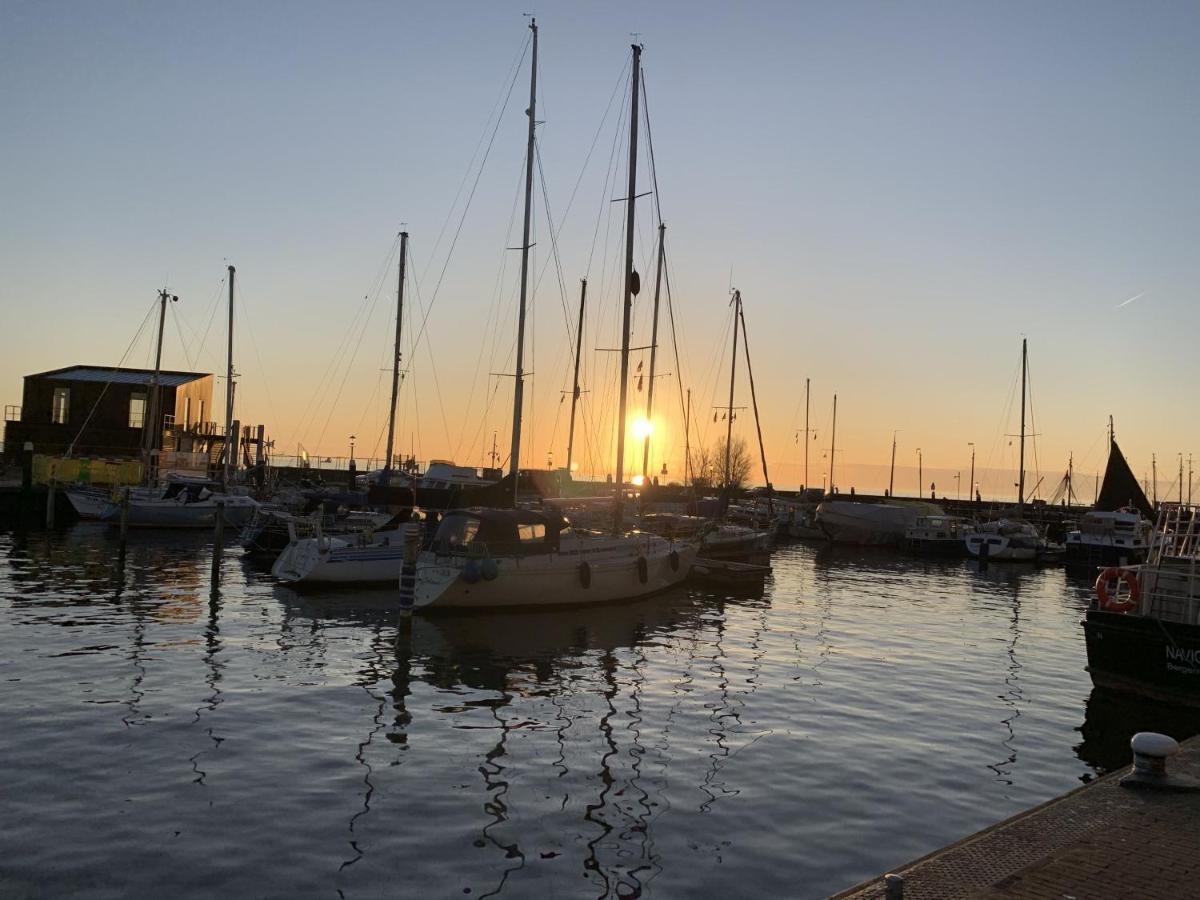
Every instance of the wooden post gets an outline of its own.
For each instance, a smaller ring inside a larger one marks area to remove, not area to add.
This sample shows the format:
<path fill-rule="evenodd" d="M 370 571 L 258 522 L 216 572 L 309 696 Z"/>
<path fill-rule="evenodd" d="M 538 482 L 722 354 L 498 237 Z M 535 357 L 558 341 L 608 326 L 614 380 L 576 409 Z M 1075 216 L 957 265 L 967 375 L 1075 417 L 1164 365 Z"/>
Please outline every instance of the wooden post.
<path fill-rule="evenodd" d="M 411 616 L 413 610 L 417 568 L 416 564 L 420 549 L 421 525 L 418 521 L 410 521 L 404 528 L 404 556 L 399 583 L 400 605 L 400 615 L 402 620 Z"/>
<path fill-rule="evenodd" d="M 120 503 L 120 546 L 122 555 L 124 554 L 128 533 L 129 503 L 129 487 L 123 488 Z"/>
<path fill-rule="evenodd" d="M 47 491 L 47 497 L 45 519 L 45 525 L 48 530 L 55 528 L 55 506 L 56 498 L 55 481 L 52 468 L 51 476 L 48 482 Z"/>
<path fill-rule="evenodd" d="M 214 522 L 214 540 L 211 575 L 211 590 L 214 594 L 219 591 L 220 583 L 220 570 L 223 551 L 224 521 L 224 515 L 225 505 L 223 501 L 217 501 Z"/>

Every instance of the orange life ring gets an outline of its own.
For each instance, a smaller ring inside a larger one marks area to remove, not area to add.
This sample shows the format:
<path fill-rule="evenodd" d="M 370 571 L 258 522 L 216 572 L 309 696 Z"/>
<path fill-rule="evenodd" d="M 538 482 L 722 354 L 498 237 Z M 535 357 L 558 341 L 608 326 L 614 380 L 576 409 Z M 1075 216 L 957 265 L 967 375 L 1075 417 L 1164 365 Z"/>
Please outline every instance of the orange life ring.
<path fill-rule="evenodd" d="M 1116 567 L 1108 567 L 1101 571 L 1095 583 L 1095 590 L 1100 608 L 1109 611 L 1122 613 L 1131 611 L 1138 606 L 1139 596 L 1139 589 L 1136 575 L 1133 571 L 1121 569 Z M 1128 589 L 1128 596 L 1125 600 L 1110 599 L 1108 587 L 1110 581 L 1119 580 L 1124 581 Z"/>

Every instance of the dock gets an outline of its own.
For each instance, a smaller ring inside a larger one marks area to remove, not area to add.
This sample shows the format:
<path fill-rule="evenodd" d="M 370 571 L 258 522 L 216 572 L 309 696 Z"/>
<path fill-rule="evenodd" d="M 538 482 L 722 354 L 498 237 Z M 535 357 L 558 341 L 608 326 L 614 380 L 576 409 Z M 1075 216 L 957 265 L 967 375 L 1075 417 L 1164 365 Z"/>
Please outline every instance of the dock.
<path fill-rule="evenodd" d="M 1062 900 L 1068 898 L 1111 900 L 1133 897 L 1200 898 L 1200 792 L 1132 788 L 1119 784 L 1130 768 L 1126 767 L 892 871 L 903 878 L 903 900 L 974 898 L 978 900 Z M 1171 777 L 1200 778 L 1200 735 L 1183 743 L 1169 766 Z M 834 895 L 830 900 L 884 900 L 889 897 L 883 876 Z"/>

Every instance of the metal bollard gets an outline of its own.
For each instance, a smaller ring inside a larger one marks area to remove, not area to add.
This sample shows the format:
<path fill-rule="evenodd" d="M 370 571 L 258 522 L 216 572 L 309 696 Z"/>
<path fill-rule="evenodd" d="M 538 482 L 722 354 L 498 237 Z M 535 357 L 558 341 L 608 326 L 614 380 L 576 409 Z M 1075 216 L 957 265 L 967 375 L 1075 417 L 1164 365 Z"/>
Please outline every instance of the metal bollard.
<path fill-rule="evenodd" d="M 215 528 L 211 575 L 211 592 L 219 592 L 220 582 L 220 571 L 223 551 L 224 521 L 224 513 L 225 505 L 223 501 L 217 501 L 214 519 Z"/>
<path fill-rule="evenodd" d="M 905 881 L 902 875 L 889 873 L 884 876 L 885 888 L 885 900 L 903 900 L 904 886 Z"/>
<path fill-rule="evenodd" d="M 1166 760 L 1180 751 L 1178 742 L 1166 735 L 1150 732 L 1139 732 L 1131 740 L 1134 761 L 1130 771 L 1119 782 L 1121 786 L 1190 791 L 1200 790 L 1200 780 L 1186 776 L 1168 775 Z"/>

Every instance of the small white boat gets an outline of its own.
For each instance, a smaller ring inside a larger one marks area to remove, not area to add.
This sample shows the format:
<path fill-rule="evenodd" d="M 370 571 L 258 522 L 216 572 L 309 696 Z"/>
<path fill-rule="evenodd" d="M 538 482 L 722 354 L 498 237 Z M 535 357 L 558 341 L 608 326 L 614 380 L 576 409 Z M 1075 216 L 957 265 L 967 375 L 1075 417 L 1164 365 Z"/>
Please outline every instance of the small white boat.
<path fill-rule="evenodd" d="M 353 534 L 334 535 L 318 534 L 313 537 L 292 539 L 272 565 L 272 575 L 284 584 L 295 585 L 327 583 L 363 585 L 378 584 L 395 584 L 399 577 L 404 555 L 404 528 L 373 532 L 369 529 Z"/>
<path fill-rule="evenodd" d="M 1067 533 L 1065 543 L 1066 561 L 1082 564 L 1101 566 L 1115 565 L 1122 566 L 1141 562 L 1149 546 L 1153 525 L 1135 509 L 1112 511 L 1090 511 L 1081 518 L 1078 528 Z"/>
<path fill-rule="evenodd" d="M 225 524 L 238 529 L 252 517 L 259 504 L 252 497 L 215 491 L 216 483 L 205 479 L 173 478 L 156 487 L 137 487 L 129 489 L 127 524 L 131 527 L 210 528 L 214 526 L 218 504 L 223 504 Z M 121 500 L 114 494 L 101 494 L 89 489 L 69 489 L 66 494 L 80 517 L 119 524 L 121 517 Z"/>
<path fill-rule="evenodd" d="M 1061 546 L 1050 543 L 1035 526 L 1027 522 L 1004 519 L 980 524 L 965 534 L 963 539 L 969 554 L 980 559 L 998 561 L 1022 561 L 1031 562 L 1061 554 Z"/>
<path fill-rule="evenodd" d="M 419 554 L 411 599 L 412 609 L 484 609 L 565 606 L 633 600 L 663 591 L 685 580 L 697 553 L 696 544 L 639 532 L 616 535 L 577 531 L 559 514 L 526 510 L 468 509 L 452 511 L 445 516 L 435 534 L 432 548 Z"/>

